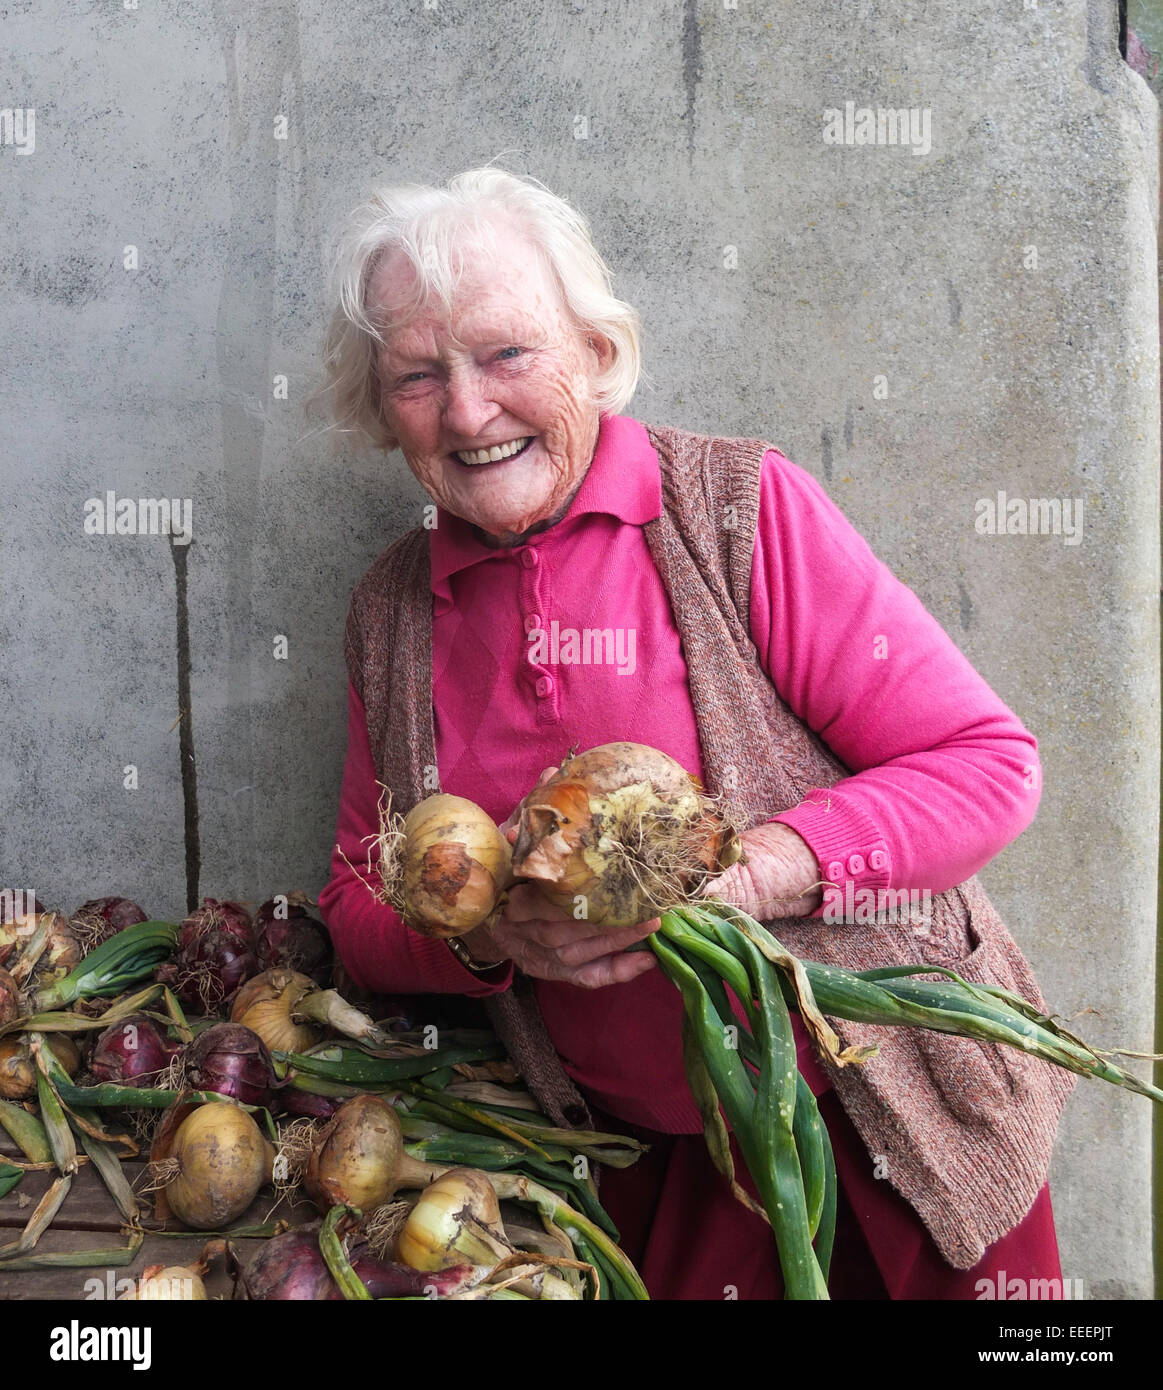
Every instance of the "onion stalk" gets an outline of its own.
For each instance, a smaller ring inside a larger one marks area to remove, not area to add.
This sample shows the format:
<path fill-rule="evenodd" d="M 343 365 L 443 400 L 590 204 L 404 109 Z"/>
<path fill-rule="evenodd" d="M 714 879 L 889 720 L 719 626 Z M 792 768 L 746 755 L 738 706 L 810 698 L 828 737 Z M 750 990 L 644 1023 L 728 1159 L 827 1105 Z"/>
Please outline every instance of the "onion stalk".
<path fill-rule="evenodd" d="M 83 999 L 117 995 L 150 974 L 173 952 L 177 931 L 173 924 L 157 921 L 148 921 L 124 928 L 90 952 L 70 974 L 34 994 L 33 1007 L 36 1012 L 63 1009 Z"/>

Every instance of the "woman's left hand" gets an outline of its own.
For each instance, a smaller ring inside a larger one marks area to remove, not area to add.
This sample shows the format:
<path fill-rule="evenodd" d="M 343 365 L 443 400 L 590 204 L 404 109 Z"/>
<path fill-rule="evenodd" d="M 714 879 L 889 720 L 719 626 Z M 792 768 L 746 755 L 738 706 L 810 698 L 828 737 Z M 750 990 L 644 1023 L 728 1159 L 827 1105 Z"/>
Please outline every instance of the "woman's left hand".
<path fill-rule="evenodd" d="M 810 915 L 822 902 L 821 871 L 815 854 L 796 831 L 781 822 L 771 822 L 743 831 L 740 837 L 745 858 L 706 884 L 702 895 L 716 897 L 742 909 L 759 920 Z"/>

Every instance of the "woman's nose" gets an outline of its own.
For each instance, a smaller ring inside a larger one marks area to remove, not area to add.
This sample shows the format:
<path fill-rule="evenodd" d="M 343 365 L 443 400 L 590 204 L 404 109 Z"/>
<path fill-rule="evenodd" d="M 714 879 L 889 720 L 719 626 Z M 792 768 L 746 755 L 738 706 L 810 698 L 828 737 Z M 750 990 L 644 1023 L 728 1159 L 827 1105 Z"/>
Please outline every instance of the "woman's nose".
<path fill-rule="evenodd" d="M 487 389 L 487 384 L 480 372 L 460 370 L 450 374 L 445 392 L 444 422 L 448 430 L 468 440 L 478 440 L 484 426 L 496 415 L 498 410 Z"/>

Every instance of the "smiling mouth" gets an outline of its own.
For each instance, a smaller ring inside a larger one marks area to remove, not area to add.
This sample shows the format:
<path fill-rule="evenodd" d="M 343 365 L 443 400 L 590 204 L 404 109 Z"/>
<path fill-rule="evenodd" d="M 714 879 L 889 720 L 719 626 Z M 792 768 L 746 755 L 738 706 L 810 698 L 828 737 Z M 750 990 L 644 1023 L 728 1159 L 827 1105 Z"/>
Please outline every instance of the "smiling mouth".
<path fill-rule="evenodd" d="M 515 439 L 499 444 L 476 450 L 457 451 L 451 456 L 465 466 L 475 467 L 491 463 L 502 462 L 522 454 L 532 443 L 535 437 L 529 436 Z"/>

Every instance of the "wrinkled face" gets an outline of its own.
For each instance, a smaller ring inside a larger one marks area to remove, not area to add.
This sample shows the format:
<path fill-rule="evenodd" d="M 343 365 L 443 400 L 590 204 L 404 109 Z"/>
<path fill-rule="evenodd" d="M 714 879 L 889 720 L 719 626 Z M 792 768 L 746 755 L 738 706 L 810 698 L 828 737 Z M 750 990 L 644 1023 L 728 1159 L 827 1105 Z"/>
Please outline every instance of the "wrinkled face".
<path fill-rule="evenodd" d="M 436 301 L 389 334 L 377 360 L 384 418 L 413 473 L 436 503 L 506 544 L 533 528 L 560 518 L 584 477 L 596 446 L 599 418 L 591 394 L 596 377 L 609 360 L 611 348 L 604 336 L 584 334 L 569 316 L 552 275 L 539 253 L 519 234 L 501 236 L 496 250 L 464 248 L 463 270 L 449 315 Z M 389 311 L 409 298 L 415 271 L 399 253 L 380 266 L 369 285 L 369 309 Z"/>

